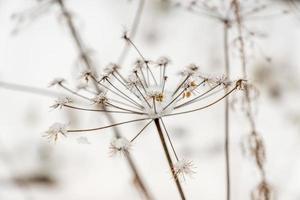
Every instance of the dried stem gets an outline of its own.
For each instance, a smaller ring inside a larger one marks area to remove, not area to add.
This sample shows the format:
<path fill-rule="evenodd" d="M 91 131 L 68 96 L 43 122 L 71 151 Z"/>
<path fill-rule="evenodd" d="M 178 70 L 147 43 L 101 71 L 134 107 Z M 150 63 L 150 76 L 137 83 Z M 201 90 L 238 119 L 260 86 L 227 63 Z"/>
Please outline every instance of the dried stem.
<path fill-rule="evenodd" d="M 253 154 L 255 158 L 256 163 L 261 175 L 261 180 L 257 190 L 260 190 L 258 197 L 252 198 L 256 200 L 257 198 L 267 200 L 269 200 L 271 195 L 270 196 L 271 191 L 270 187 L 267 182 L 265 174 L 264 164 L 265 160 L 265 150 L 263 142 L 260 135 L 258 133 L 256 129 L 255 121 L 254 116 L 252 111 L 252 107 L 251 100 L 248 87 L 246 87 L 245 90 L 246 109 L 245 113 L 251 127 L 251 132 L 250 137 L 255 139 L 254 140 L 254 144 L 255 142 L 253 149 L 251 149 Z M 247 73 L 247 65 L 246 52 L 245 43 L 243 35 L 243 23 L 240 12 L 240 1 L 238 0 L 234 0 L 232 1 L 236 19 L 238 32 L 238 40 L 240 44 L 240 57 L 242 64 L 242 68 L 243 76 L 246 80 L 248 76 Z M 269 188 L 267 189 L 261 190 L 263 186 L 263 188 Z"/>
<path fill-rule="evenodd" d="M 25 92 L 39 95 L 51 97 L 57 97 L 61 95 L 60 93 L 54 92 L 49 90 L 36 87 L 29 86 L 12 83 L 11 83 L 0 81 L 0 88 L 2 88 L 15 91 Z"/>
<path fill-rule="evenodd" d="M 137 28 L 139 24 L 141 19 L 141 15 L 142 15 L 145 2 L 145 0 L 139 0 L 139 2 L 137 10 L 135 15 L 134 18 L 131 28 L 130 33 L 130 38 L 133 39 L 137 31 Z M 123 49 L 121 54 L 118 59 L 118 64 L 121 65 L 125 59 L 128 53 L 130 46 L 128 43 L 125 43 L 125 45 Z"/>
<path fill-rule="evenodd" d="M 148 122 L 138 133 L 139 134 L 135 134 L 137 135 L 133 137 L 130 141 L 131 144 L 145 129 L 154 121 L 152 120 Z"/>
<path fill-rule="evenodd" d="M 170 154 L 165 140 L 161 126 L 158 118 L 154 120 L 159 136 L 164 150 L 165 155 L 167 159 L 169 167 L 173 177 L 173 179 L 175 182 L 179 193 L 182 200 L 184 200 L 186 199 L 181 185 L 179 180 L 174 172 L 173 167 L 174 165 Z"/>
<path fill-rule="evenodd" d="M 225 166 L 226 176 L 226 200 L 230 200 L 231 194 L 230 174 L 230 149 L 229 142 L 230 144 L 229 127 L 229 100 L 227 96 L 225 99 L 225 162 L 226 168 Z M 230 81 L 230 75 L 229 46 L 228 47 L 229 41 L 229 22 L 225 20 L 224 21 L 223 40 L 224 53 L 225 69 L 225 75 Z M 225 95 L 228 91 L 228 88 L 225 89 Z"/>
<path fill-rule="evenodd" d="M 207 105 L 203 106 L 199 108 L 194 109 L 180 112 L 168 114 L 163 117 L 171 116 L 174 116 L 184 114 L 190 113 L 205 109 L 214 105 L 219 102 L 225 98 L 233 92 L 239 87 L 240 87 L 240 85 L 242 81 L 243 80 L 239 80 L 236 85 L 235 87 L 230 90 L 220 98 L 211 103 L 210 103 Z"/>
<path fill-rule="evenodd" d="M 230 140 L 229 129 L 229 122 L 230 118 L 229 107 L 229 99 L 227 96 L 225 99 L 225 162 L 226 168 L 225 166 L 226 176 L 226 199 L 229 200 L 231 199 L 231 189 L 230 170 L 230 148 L 229 144 Z M 229 26 L 228 21 L 224 20 L 223 40 L 224 49 L 225 69 L 225 73 L 226 77 L 230 80 L 230 74 L 229 45 Z M 228 87 L 227 89 L 226 87 L 225 94 L 228 92 Z"/>
<path fill-rule="evenodd" d="M 116 126 L 120 126 L 121 125 L 130 123 L 135 122 L 147 120 L 150 118 L 142 118 L 140 119 L 135 119 L 122 122 L 116 123 L 110 125 L 94 128 L 84 129 L 80 129 L 68 130 L 69 133 L 80 132 L 88 132 L 101 130 L 114 127 L 115 128 Z M 117 138 L 120 138 L 121 136 L 118 132 Z"/>
<path fill-rule="evenodd" d="M 87 69 L 92 70 L 90 69 L 94 69 L 88 55 L 87 54 L 84 47 L 79 33 L 76 29 L 69 11 L 66 8 L 63 0 L 56 0 L 59 5 L 63 15 L 67 21 L 67 25 L 70 31 L 73 40 L 76 45 L 82 59 Z M 144 194 L 147 199 L 152 199 L 152 198 L 141 177 L 134 162 L 129 153 L 126 153 L 125 156 L 128 164 L 135 178 L 134 179 Z M 114 133 L 117 138 L 118 138 L 122 137 L 119 131 L 115 126 L 114 129 Z M 106 113 L 106 116 L 110 122 L 110 123 L 114 124 L 114 120 L 112 116 L 108 113 Z M 97 82 L 93 81 L 94 84 L 97 91 L 100 91 L 99 87 L 97 86 Z"/>
<path fill-rule="evenodd" d="M 69 108 L 82 111 L 97 112 L 103 112 L 112 113 L 123 114 L 138 115 L 144 115 L 144 113 L 141 113 L 129 111 L 123 111 L 115 110 L 99 109 L 92 109 L 79 107 L 77 106 L 65 105 L 63 106 Z"/>

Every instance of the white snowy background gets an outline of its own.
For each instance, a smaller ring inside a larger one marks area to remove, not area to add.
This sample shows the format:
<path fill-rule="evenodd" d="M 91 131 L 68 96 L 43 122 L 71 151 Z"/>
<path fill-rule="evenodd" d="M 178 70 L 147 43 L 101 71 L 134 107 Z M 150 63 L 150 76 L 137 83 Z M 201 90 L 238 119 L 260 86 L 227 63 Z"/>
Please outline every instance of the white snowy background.
<path fill-rule="evenodd" d="M 55 199 L 82 200 L 94 200 L 141 199 L 140 195 L 132 185 L 132 176 L 122 156 L 113 157 L 109 156 L 109 145 L 113 135 L 111 130 L 106 130 L 62 138 L 54 144 L 42 137 L 44 131 L 55 121 L 70 122 L 79 127 L 92 127 L 109 124 L 103 115 L 62 110 L 51 110 L 49 107 L 56 98 L 5 89 L 0 84 L 0 200 L 20 200 L 25 199 L 42 200 Z M 255 102 L 257 128 L 263 136 L 266 145 L 267 155 L 266 171 L 268 180 L 273 188 L 278 200 L 300 200 L 300 82 L 299 78 L 300 22 L 296 12 L 290 15 L 263 20 L 251 21 L 251 27 L 266 34 L 267 38 L 257 38 L 256 42 L 260 49 L 252 48 L 248 67 L 251 81 L 255 83 L 260 92 L 259 98 Z M 31 0 L 0 0 L 0 83 L 7 82 L 47 89 L 49 81 L 56 77 L 65 77 L 71 86 L 76 77 L 78 56 L 72 40 L 60 16 L 58 7 L 54 6 L 12 35 L 17 23 L 10 16 L 36 6 L 36 2 Z M 203 17 L 192 14 L 181 8 L 162 7 L 159 0 L 147 0 L 138 31 L 134 41 L 147 58 L 155 60 L 161 56 L 168 56 L 172 61 L 169 72 L 171 76 L 188 64 L 195 63 L 199 65 L 204 74 L 223 74 L 222 25 Z M 200 112 L 166 119 L 166 123 L 179 155 L 193 161 L 196 173 L 182 183 L 188 199 L 220 200 L 225 198 L 224 142 L 223 103 L 219 104 Z M 116 62 L 124 44 L 121 35 L 125 27 L 130 27 L 138 4 L 138 0 L 66 0 L 66 6 L 73 12 L 77 26 L 80 30 L 86 43 L 93 51 L 92 55 L 100 69 L 110 62 Z M 157 133 L 152 125 L 135 143 L 131 151 L 135 161 L 149 189 L 157 199 L 179 199 L 176 188 L 171 179 Z M 260 179 L 253 160 L 243 154 L 242 147 L 243 140 L 248 133 L 249 128 L 242 112 L 238 109 L 232 112 L 231 129 L 231 171 L 233 200 L 250 199 L 250 192 Z M 53 184 L 32 184 L 24 186 L 16 184 L 17 178 L 37 175 L 41 174 L 51 178 Z M 143 122 L 120 127 L 124 136 L 131 138 L 142 127 Z M 138 55 L 131 49 L 123 66 L 123 71 L 129 70 Z M 240 64 L 233 60 L 233 79 L 241 77 Z M 90 144 L 81 144 L 77 139 L 82 136 L 86 136 Z M 264 62 L 263 53 L 272 58 L 272 63 Z M 238 60 L 235 52 L 230 53 Z M 59 91 L 52 87 L 51 91 Z"/>

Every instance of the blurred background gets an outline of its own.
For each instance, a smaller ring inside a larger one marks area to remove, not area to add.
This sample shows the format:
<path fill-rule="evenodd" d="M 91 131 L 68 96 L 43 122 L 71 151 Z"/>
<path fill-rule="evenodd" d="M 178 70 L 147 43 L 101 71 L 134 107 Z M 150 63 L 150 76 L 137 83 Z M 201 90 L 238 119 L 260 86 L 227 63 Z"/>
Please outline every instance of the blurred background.
<path fill-rule="evenodd" d="M 48 89 L 48 83 L 55 77 L 65 77 L 70 85 L 75 85 L 80 65 L 77 51 L 57 5 L 45 1 L 23 0 L 0 0 L 0 193 L 0 200 L 8 200 L 31 199 L 35 200 L 62 199 L 78 200 L 83 199 L 92 200 L 141 199 L 141 195 L 132 185 L 132 176 L 122 156 L 110 157 L 109 152 L 109 145 L 113 136 L 111 130 L 76 135 L 60 139 L 55 143 L 51 143 L 42 136 L 49 126 L 56 121 L 71 122 L 81 127 L 91 127 L 108 124 L 104 116 L 63 109 L 59 111 L 50 109 L 57 94 L 63 92 L 54 88 Z M 257 129 L 264 139 L 266 150 L 266 175 L 277 200 L 300 200 L 300 65 L 300 12 L 296 1 L 293 5 L 286 1 L 266 1 L 269 9 L 252 20 L 247 21 L 247 26 L 254 34 L 247 39 L 249 80 L 258 90 L 257 95 L 253 101 Z M 223 25 L 207 17 L 193 13 L 184 6 L 177 6 L 176 2 L 165 0 L 146 0 L 134 41 L 147 59 L 155 60 L 161 56 L 166 56 L 171 59 L 170 74 L 174 74 L 190 63 L 197 63 L 205 75 L 224 75 L 222 37 Z M 180 156 L 193 161 L 196 173 L 186 178 L 183 184 L 188 199 L 225 200 L 224 139 L 223 101 L 215 106 L 197 113 L 166 119 L 172 139 Z M 70 11 L 94 62 L 101 68 L 111 62 L 116 62 L 125 43 L 121 38 L 123 31 L 130 28 L 139 4 L 139 0 L 65 0 L 65 4 Z M 157 199 L 179 199 L 156 133 L 151 129 L 147 129 L 132 148 L 132 155 L 148 187 Z M 260 178 L 255 162 L 247 154 L 244 147 L 245 139 L 250 130 L 240 105 L 232 96 L 231 145 L 232 199 L 250 199 L 251 190 L 255 188 Z M 238 53 L 233 42 L 230 54 L 232 58 L 232 79 L 242 78 Z M 124 126 L 120 129 L 125 137 L 133 137 L 144 124 L 138 123 Z M 123 71 L 129 70 L 138 55 L 131 48 L 122 66 Z M 43 89 L 34 91 L 11 84 L 15 84 Z M 244 1 L 255 5 L 256 1 Z M 181 4 L 188 5 L 188 1 L 182 1 Z M 289 14 L 271 15 L 275 13 L 285 13 Z"/>

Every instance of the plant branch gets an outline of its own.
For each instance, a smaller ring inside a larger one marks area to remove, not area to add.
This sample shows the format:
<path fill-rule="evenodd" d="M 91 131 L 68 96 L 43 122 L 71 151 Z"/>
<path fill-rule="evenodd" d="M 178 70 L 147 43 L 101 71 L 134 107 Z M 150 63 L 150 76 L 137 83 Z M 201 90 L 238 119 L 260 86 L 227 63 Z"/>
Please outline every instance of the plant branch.
<path fill-rule="evenodd" d="M 227 96 L 225 99 L 225 126 L 225 161 L 226 181 L 226 199 L 229 200 L 231 199 L 231 188 L 230 169 L 230 149 L 229 142 L 230 144 L 229 125 L 230 118 L 229 105 L 229 100 Z M 229 50 L 229 25 L 227 21 L 224 21 L 223 40 L 225 66 L 225 73 L 226 77 L 230 80 L 230 69 Z M 225 89 L 225 95 L 228 91 L 228 88 Z"/>
<path fill-rule="evenodd" d="M 175 174 L 173 169 L 174 165 L 172 160 L 166 143 L 161 126 L 158 118 L 154 120 L 157 130 L 157 131 L 159 135 L 162 146 L 164 150 L 165 155 L 167 159 L 169 167 L 176 185 L 179 193 L 182 200 L 184 200 L 186 199 L 181 185 L 178 178 L 177 178 L 176 174 Z"/>

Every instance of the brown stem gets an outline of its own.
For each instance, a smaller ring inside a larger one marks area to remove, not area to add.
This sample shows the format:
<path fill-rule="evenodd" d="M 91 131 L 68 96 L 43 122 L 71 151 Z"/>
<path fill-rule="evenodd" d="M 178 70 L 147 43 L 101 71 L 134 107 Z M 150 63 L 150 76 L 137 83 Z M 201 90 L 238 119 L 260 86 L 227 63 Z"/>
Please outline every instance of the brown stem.
<path fill-rule="evenodd" d="M 232 1 L 235 14 L 235 16 L 237 24 L 238 36 L 238 40 L 240 44 L 240 57 L 242 65 L 242 70 L 244 79 L 247 79 L 248 75 L 247 74 L 247 63 L 246 54 L 245 41 L 243 35 L 243 28 L 242 30 L 243 20 L 240 11 L 240 3 L 242 3 L 238 0 L 234 0 Z M 265 188 L 269 188 L 266 190 L 262 190 L 262 195 L 266 198 L 264 199 L 269 199 L 270 191 L 269 186 L 266 180 L 266 173 L 264 167 L 265 158 L 262 159 L 264 160 L 260 160 L 260 154 L 258 154 L 262 151 L 266 151 L 262 145 L 262 141 L 258 141 L 256 138 L 255 143 L 256 147 L 254 156 L 256 160 L 257 167 L 261 175 L 261 182 Z M 254 116 L 252 110 L 252 104 L 249 92 L 249 90 L 248 86 L 246 86 L 245 91 L 246 107 L 245 114 L 248 120 L 251 127 L 251 131 L 255 138 L 260 137 L 256 130 L 256 126 Z"/>
<path fill-rule="evenodd" d="M 172 173 L 173 179 L 175 181 L 177 188 L 182 200 L 184 200 L 186 199 L 182 188 L 180 183 L 179 180 L 174 172 L 173 167 L 174 166 L 166 143 L 165 140 L 162 129 L 160 124 L 159 119 L 155 119 L 154 121 L 160 138 L 164 151 L 166 157 L 168 162 L 171 173 Z"/>

